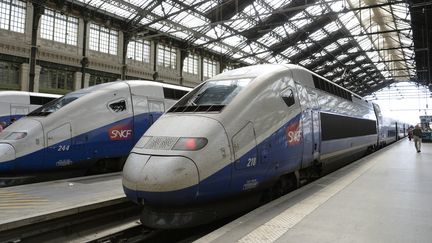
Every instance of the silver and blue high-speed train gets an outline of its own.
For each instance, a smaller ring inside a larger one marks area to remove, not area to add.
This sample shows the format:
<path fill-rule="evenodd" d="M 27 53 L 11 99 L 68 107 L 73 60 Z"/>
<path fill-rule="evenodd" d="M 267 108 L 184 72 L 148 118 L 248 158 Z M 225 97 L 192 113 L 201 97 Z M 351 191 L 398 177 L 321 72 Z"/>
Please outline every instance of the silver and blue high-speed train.
<path fill-rule="evenodd" d="M 38 173 L 73 169 L 103 168 L 121 169 L 124 161 L 132 148 L 152 123 L 167 109 L 191 89 L 178 86 L 148 81 L 117 81 L 115 82 L 102 84 L 69 93 L 40 107 L 6 128 L 0 135 L 0 176 L 38 174 Z"/>
<path fill-rule="evenodd" d="M 363 155 L 369 150 L 390 142 L 389 133 L 384 132 L 378 137 L 380 125 L 390 128 L 391 124 L 383 124 L 383 119 L 379 109 L 355 94 L 301 67 L 294 65 L 256 65 L 229 71 L 215 76 L 197 87 L 180 100 L 151 127 L 137 143 L 128 157 L 123 170 L 123 187 L 128 198 L 142 206 L 143 210 L 141 220 L 144 225 L 156 228 L 171 228 L 188 227 L 205 223 L 235 211 L 256 205 L 262 195 L 283 193 L 298 185 L 304 179 L 337 162 Z"/>
<path fill-rule="evenodd" d="M 0 91 L 0 122 L 4 122 L 8 124 L 14 119 L 18 119 L 24 116 L 43 105 L 51 101 L 60 97 L 60 95 L 42 93 L 38 93 L 22 91 Z"/>

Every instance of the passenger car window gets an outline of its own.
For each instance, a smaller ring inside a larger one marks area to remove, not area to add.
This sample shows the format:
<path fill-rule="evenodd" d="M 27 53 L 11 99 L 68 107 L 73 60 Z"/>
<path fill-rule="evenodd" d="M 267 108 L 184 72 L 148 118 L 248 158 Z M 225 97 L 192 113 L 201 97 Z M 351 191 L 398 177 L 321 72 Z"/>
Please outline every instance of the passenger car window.
<path fill-rule="evenodd" d="M 112 111 L 117 113 L 125 111 L 127 109 L 126 102 L 125 100 L 119 100 L 121 101 L 116 101 L 111 103 L 108 105 L 109 107 Z"/>
<path fill-rule="evenodd" d="M 282 98 L 288 107 L 289 107 L 295 104 L 295 101 L 293 91 L 290 89 L 284 89 L 286 90 L 282 91 Z"/>

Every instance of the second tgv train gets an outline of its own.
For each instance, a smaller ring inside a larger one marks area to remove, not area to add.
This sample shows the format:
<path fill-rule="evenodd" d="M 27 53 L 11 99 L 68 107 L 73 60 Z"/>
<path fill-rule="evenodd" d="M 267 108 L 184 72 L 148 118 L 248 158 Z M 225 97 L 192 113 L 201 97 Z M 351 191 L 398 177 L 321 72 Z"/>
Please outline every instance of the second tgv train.
<path fill-rule="evenodd" d="M 252 207 L 267 194 L 281 194 L 298 185 L 302 180 L 320 172 L 334 163 L 364 155 L 368 151 L 397 140 L 397 127 L 405 127 L 382 117 L 378 106 L 364 100 L 359 96 L 301 67 L 293 65 L 256 65 L 233 70 L 217 75 L 197 87 L 180 100 L 151 127 L 137 143 L 129 155 L 123 170 L 123 187 L 128 198 L 142 206 L 141 220 L 144 225 L 156 228 L 174 228 L 187 227 L 205 223 L 240 209 Z"/>
<path fill-rule="evenodd" d="M 0 176 L 20 174 L 29 174 L 76 169 L 121 169 L 125 159 L 136 142 L 161 114 L 191 89 L 184 87 L 148 81 L 118 81 L 102 84 L 69 93 L 62 97 L 40 107 L 6 128 L 0 135 Z"/>
<path fill-rule="evenodd" d="M 42 93 L 38 93 L 22 91 L 0 91 L 0 122 L 4 122 L 8 125 L 12 120 L 16 120 L 24 116 L 43 105 L 51 101 L 60 97 L 60 95 Z"/>

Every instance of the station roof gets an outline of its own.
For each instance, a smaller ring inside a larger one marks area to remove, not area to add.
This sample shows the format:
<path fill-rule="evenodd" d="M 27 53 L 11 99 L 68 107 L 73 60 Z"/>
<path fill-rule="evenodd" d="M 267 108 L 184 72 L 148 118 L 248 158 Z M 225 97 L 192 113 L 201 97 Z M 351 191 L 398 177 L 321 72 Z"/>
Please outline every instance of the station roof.
<path fill-rule="evenodd" d="M 391 0 L 163 0 L 67 0 L 73 4 L 80 4 L 88 8 L 120 18 L 127 24 L 127 30 L 130 35 L 143 37 L 148 39 L 166 37 L 177 39 L 184 42 L 183 49 L 192 51 L 198 48 L 207 49 L 222 56 L 224 61 L 233 66 L 263 63 L 291 63 L 301 65 L 363 96 L 374 92 L 399 81 L 414 81 L 423 85 L 431 84 L 431 55 L 428 51 L 431 46 L 432 38 L 424 33 L 431 33 L 431 26 L 425 18 L 430 17 L 432 1 L 420 0 L 405 1 Z"/>

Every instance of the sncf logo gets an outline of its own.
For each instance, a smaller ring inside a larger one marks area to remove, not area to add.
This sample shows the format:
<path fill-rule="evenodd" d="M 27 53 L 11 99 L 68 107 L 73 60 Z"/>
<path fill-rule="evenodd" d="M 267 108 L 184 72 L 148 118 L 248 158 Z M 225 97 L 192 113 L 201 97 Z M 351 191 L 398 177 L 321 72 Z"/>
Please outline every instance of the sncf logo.
<path fill-rule="evenodd" d="M 128 140 L 132 138 L 132 129 L 130 124 L 119 124 L 121 125 L 117 125 L 109 129 L 108 133 L 110 138 L 110 140 L 116 141 L 117 140 Z"/>
<path fill-rule="evenodd" d="M 300 129 L 299 122 L 292 124 L 287 127 L 285 133 L 287 140 L 289 145 L 296 145 L 300 143 L 302 138 L 301 130 Z"/>

